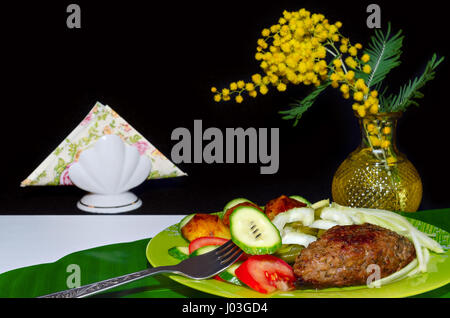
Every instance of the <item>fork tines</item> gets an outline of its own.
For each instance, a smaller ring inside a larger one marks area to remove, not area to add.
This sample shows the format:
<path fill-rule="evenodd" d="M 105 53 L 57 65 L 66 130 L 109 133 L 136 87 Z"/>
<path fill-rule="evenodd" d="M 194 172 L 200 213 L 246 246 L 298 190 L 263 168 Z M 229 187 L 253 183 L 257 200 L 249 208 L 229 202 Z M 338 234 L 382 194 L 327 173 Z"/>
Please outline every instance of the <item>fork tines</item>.
<path fill-rule="evenodd" d="M 230 240 L 215 250 L 217 256 L 218 254 L 218 260 L 219 258 L 221 264 L 224 264 L 230 262 L 234 262 L 242 255 L 243 251 Z"/>

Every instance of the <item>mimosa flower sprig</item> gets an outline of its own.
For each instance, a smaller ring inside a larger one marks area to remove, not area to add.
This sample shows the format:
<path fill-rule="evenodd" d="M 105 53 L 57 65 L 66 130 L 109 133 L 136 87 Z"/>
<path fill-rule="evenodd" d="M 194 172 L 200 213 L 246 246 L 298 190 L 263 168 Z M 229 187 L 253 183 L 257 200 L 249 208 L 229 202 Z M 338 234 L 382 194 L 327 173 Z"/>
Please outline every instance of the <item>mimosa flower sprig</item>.
<path fill-rule="evenodd" d="M 345 99 L 353 98 L 352 108 L 359 117 L 364 117 L 382 112 L 403 111 L 410 105 L 417 105 L 416 99 L 424 96 L 418 91 L 430 80 L 434 78 L 434 71 L 444 58 L 437 60 L 436 55 L 429 61 L 423 74 L 401 88 L 398 94 L 386 96 L 386 89 L 382 87 L 382 83 L 388 73 L 399 65 L 403 38 L 400 31 L 391 37 L 391 28 L 389 23 L 386 33 L 376 30 L 368 47 L 363 52 L 361 43 L 351 44 L 350 39 L 339 32 L 343 24 L 339 21 L 332 24 L 321 14 L 313 14 L 304 9 L 293 12 L 284 11 L 278 23 L 262 30 L 261 38 L 257 40 L 255 59 L 260 63 L 261 73 L 255 73 L 249 81 L 239 80 L 220 90 L 215 87 L 211 88 L 216 102 L 234 100 L 241 104 L 245 96 L 256 97 L 260 94 L 266 95 L 271 85 L 283 93 L 289 85 L 314 85 L 312 92 L 304 98 L 292 104 L 290 110 L 280 111 L 284 119 L 293 119 L 296 126 L 304 112 L 312 106 L 319 95 L 330 86 L 339 89 Z M 387 145 L 381 141 L 375 144 Z"/>
<path fill-rule="evenodd" d="M 372 68 L 369 63 L 371 57 L 367 54 L 359 54 L 362 47 L 361 43 L 352 44 L 349 39 L 338 31 L 343 25 L 339 21 L 332 24 L 321 14 L 314 14 L 304 9 L 293 12 L 284 11 L 278 23 L 262 30 L 262 38 L 258 39 L 255 58 L 260 63 L 261 73 L 257 73 L 252 76 L 250 81 L 239 80 L 220 90 L 215 87 L 211 88 L 216 102 L 228 101 L 233 98 L 237 103 L 241 103 L 245 96 L 255 97 L 259 94 L 265 95 L 271 86 L 282 92 L 286 90 L 288 84 L 297 85 L 301 84 L 314 86 L 313 92 L 289 111 L 282 112 L 285 119 L 295 119 L 295 125 L 303 113 L 311 106 L 318 95 L 329 86 L 340 89 L 345 99 L 353 98 L 355 102 L 354 108 L 362 117 L 367 113 L 378 113 L 379 103 L 376 90 L 370 90 L 363 79 L 356 74 L 371 74 Z"/>

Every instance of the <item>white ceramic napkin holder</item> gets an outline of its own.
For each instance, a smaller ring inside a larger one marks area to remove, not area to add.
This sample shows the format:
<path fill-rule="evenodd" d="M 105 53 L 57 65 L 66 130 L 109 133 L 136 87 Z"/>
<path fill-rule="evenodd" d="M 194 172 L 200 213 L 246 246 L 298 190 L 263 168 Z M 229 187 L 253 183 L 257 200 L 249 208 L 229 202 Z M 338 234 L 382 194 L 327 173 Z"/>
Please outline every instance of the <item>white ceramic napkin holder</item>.
<path fill-rule="evenodd" d="M 80 156 L 78 161 L 71 165 L 69 169 L 69 177 L 74 185 L 84 190 L 89 192 L 78 201 L 77 206 L 80 210 L 88 212 L 112 214 L 125 212 L 134 210 L 138 208 L 142 205 L 142 201 L 134 194 L 128 190 L 136 187 L 146 180 L 150 172 L 152 166 L 150 158 L 148 156 L 140 154 L 137 148 L 125 143 L 118 135 L 105 135 L 98 140 L 92 147 L 83 151 Z"/>

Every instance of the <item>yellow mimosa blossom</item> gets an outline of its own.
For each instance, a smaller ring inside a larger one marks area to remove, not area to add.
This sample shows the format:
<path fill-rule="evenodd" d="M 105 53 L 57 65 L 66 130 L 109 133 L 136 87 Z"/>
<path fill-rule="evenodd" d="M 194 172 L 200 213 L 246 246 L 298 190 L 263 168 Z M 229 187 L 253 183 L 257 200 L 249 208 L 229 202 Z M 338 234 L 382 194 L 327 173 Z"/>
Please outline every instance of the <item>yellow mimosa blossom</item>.
<path fill-rule="evenodd" d="M 345 63 L 350 67 L 352 68 L 356 68 L 357 66 L 357 62 L 350 56 L 345 59 Z"/>
<path fill-rule="evenodd" d="M 373 114 L 377 114 L 379 110 L 379 108 L 378 104 L 373 104 L 375 105 L 370 106 L 370 113 Z"/>
<path fill-rule="evenodd" d="M 379 147 L 381 145 L 381 141 L 378 137 L 374 136 L 370 136 L 369 138 L 371 143 L 373 147 Z M 362 117 L 364 117 L 363 115 Z"/>
<path fill-rule="evenodd" d="M 344 94 L 349 92 L 349 86 L 347 84 L 343 84 L 340 89 L 343 94 L 344 92 Z"/>
<path fill-rule="evenodd" d="M 261 33 L 263 35 L 261 36 L 268 37 L 270 34 L 270 30 L 266 28 L 264 29 L 263 29 Z"/>
<path fill-rule="evenodd" d="M 264 39 L 258 39 L 257 44 L 264 49 L 268 47 L 268 45 Z"/>
<path fill-rule="evenodd" d="M 363 93 L 358 91 L 359 92 L 355 92 L 353 95 L 354 100 L 358 101 L 362 101 L 364 99 L 364 95 Z"/>
<path fill-rule="evenodd" d="M 285 91 L 287 87 L 286 88 L 286 84 L 282 83 L 280 83 L 277 85 L 277 89 L 281 92 Z"/>
<path fill-rule="evenodd" d="M 262 85 L 261 87 L 260 85 L 260 92 L 263 96 L 264 95 L 268 92 L 268 89 L 266 85 Z"/>
<path fill-rule="evenodd" d="M 345 74 L 345 78 L 349 81 L 352 81 L 355 77 L 355 72 L 351 70 L 349 71 L 348 71 L 346 75 Z"/>
<path fill-rule="evenodd" d="M 280 25 L 276 24 L 277 25 L 273 25 L 270 27 L 270 31 L 273 33 L 277 33 L 280 29 Z"/>
<path fill-rule="evenodd" d="M 336 82 L 340 80 L 340 76 L 336 73 L 332 73 L 330 76 L 330 80 L 332 81 L 336 81 Z"/>
<path fill-rule="evenodd" d="M 352 56 L 356 56 L 357 55 L 357 51 L 356 47 L 353 46 L 348 49 L 348 53 Z"/>
<path fill-rule="evenodd" d="M 371 72 L 371 68 L 370 65 L 366 64 L 363 66 L 363 72 L 369 74 Z"/>
<path fill-rule="evenodd" d="M 391 144 L 389 140 L 383 140 L 381 143 L 381 147 L 384 148 L 388 148 L 390 145 Z"/>
<path fill-rule="evenodd" d="M 363 54 L 362 58 L 361 56 L 361 61 L 364 63 L 366 63 L 370 61 L 370 55 L 366 54 Z"/>
<path fill-rule="evenodd" d="M 394 165 L 397 161 L 397 159 L 395 157 L 391 156 L 389 156 L 386 160 L 389 166 L 390 165 Z"/>
<path fill-rule="evenodd" d="M 375 128 L 375 125 L 372 123 L 371 123 L 367 125 L 367 131 L 372 132 L 374 132 Z"/>
<path fill-rule="evenodd" d="M 365 117 L 366 115 L 366 111 L 364 107 L 365 106 L 360 106 L 359 108 L 358 106 L 357 112 L 360 117 Z"/>
<path fill-rule="evenodd" d="M 237 97 L 236 95 L 235 101 L 238 103 L 242 103 L 243 99 L 244 98 L 240 95 L 238 95 Z"/>
<path fill-rule="evenodd" d="M 257 85 L 259 85 L 260 84 L 262 80 L 262 76 L 259 74 L 254 74 L 252 77 L 253 82 Z"/>
<path fill-rule="evenodd" d="M 355 87 L 356 89 L 361 91 L 365 91 L 367 87 L 365 84 L 364 80 L 362 79 L 357 79 L 355 83 Z"/>
<path fill-rule="evenodd" d="M 245 88 L 248 92 L 249 90 L 249 92 L 254 90 L 255 88 L 254 84 L 252 83 L 246 83 Z"/>
<path fill-rule="evenodd" d="M 339 67 L 343 66 L 342 65 L 342 61 L 340 59 L 337 59 L 333 60 L 333 62 L 334 66 Z"/>

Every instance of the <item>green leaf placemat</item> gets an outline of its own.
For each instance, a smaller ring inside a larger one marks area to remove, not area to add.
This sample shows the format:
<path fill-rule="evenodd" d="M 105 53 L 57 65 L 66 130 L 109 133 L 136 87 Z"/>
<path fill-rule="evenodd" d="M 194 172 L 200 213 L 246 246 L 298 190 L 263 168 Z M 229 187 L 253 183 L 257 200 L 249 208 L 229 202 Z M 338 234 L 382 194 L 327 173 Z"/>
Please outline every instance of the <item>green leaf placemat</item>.
<path fill-rule="evenodd" d="M 0 275 L 0 297 L 4 298 L 15 297 L 35 297 L 67 289 L 71 279 L 74 267 L 79 268 L 81 285 L 87 284 L 114 277 L 138 271 L 149 267 L 145 254 L 145 250 L 150 238 L 127 243 L 122 243 L 103 246 L 73 253 L 66 256 L 53 263 L 41 264 L 9 271 Z M 107 291 L 93 297 L 141 297 L 164 298 L 202 298 L 214 296 L 191 289 L 174 281 L 163 275 L 155 275 Z M 450 208 L 442 210 L 433 210 L 402 214 L 409 217 L 421 220 L 439 227 L 450 232 Z M 450 297 L 450 284 L 437 289 L 414 297 Z"/>
<path fill-rule="evenodd" d="M 67 280 L 71 280 L 74 266 L 79 268 L 81 286 L 86 284 L 142 270 L 150 266 L 145 258 L 145 249 L 150 239 L 144 239 L 133 242 L 107 245 L 73 253 L 66 256 L 53 263 L 41 264 L 13 270 L 0 275 L 0 297 L 35 297 L 67 289 Z M 207 294 L 201 293 L 177 283 L 163 275 L 155 275 L 106 291 L 93 297 L 151 297 L 158 298 L 211 297 Z"/>

